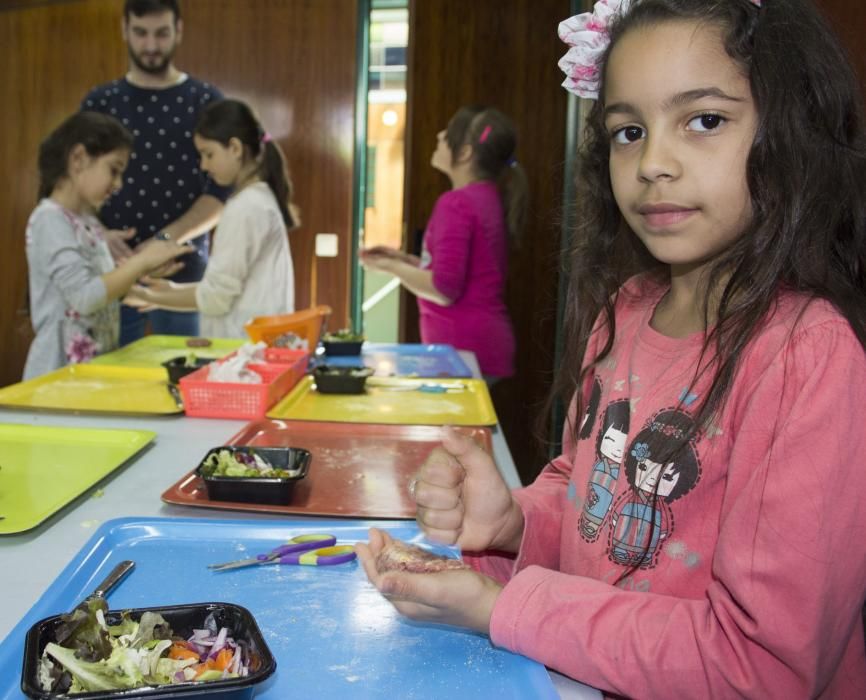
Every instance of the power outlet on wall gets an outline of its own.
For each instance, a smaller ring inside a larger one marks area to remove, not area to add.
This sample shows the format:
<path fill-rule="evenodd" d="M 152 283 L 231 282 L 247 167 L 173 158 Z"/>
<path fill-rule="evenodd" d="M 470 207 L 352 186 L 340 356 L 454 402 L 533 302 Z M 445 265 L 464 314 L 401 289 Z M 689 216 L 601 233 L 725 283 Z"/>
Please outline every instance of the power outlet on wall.
<path fill-rule="evenodd" d="M 334 233 L 317 233 L 315 239 L 315 255 L 318 257 L 338 257 L 338 236 Z"/>

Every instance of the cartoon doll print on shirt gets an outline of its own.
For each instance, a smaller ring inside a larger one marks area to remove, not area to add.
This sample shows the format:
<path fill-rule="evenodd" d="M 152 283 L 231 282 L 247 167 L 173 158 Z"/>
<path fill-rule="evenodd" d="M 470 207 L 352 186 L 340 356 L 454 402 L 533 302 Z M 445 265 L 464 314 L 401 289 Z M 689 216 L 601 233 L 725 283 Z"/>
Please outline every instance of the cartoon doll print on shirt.
<path fill-rule="evenodd" d="M 618 480 L 629 427 L 630 405 L 626 398 L 612 402 L 607 406 L 598 435 L 596 450 L 597 459 L 590 474 L 586 497 L 581 514 L 579 525 L 580 536 L 587 542 L 595 542 L 610 510 Z"/>
<path fill-rule="evenodd" d="M 608 555 L 612 561 L 623 566 L 649 569 L 656 565 L 659 552 L 674 530 L 674 520 L 670 504 L 690 492 L 700 479 L 700 462 L 694 447 L 695 435 L 687 440 L 694 426 L 692 418 L 684 412 L 676 409 L 665 409 L 654 416 L 646 427 L 635 437 L 625 458 L 624 470 L 629 487 L 617 500 L 612 509 Z"/>

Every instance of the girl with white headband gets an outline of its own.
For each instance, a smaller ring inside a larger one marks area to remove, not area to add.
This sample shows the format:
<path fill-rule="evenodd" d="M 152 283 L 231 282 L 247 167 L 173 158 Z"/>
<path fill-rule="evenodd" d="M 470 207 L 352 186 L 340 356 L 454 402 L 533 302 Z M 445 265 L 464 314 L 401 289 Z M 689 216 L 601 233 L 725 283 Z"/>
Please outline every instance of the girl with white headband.
<path fill-rule="evenodd" d="M 843 50 L 809 0 L 604 0 L 559 28 L 571 48 L 562 62 L 568 89 L 596 101 L 589 112 L 581 156 L 579 223 L 570 254 L 570 288 L 566 310 L 565 355 L 557 388 L 571 407 L 562 451 L 529 487 L 509 492 L 488 454 L 450 430 L 413 481 L 418 523 L 429 538 L 459 545 L 471 569 L 425 574 L 378 570 L 376 560 L 390 538 L 376 529 L 357 550 L 370 580 L 408 617 L 466 627 L 490 635 L 493 643 L 528 656 L 611 695 L 641 698 L 866 698 L 866 650 L 861 612 L 866 592 L 866 481 L 864 477 L 866 357 L 866 161 L 861 94 Z"/>

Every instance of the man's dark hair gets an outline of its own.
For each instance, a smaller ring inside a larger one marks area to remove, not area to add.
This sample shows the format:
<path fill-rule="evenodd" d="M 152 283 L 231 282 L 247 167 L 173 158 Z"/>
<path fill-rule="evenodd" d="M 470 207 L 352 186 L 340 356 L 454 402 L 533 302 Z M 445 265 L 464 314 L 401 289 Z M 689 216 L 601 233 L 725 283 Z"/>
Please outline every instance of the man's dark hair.
<path fill-rule="evenodd" d="M 173 11 L 175 22 L 181 19 L 181 14 L 178 0 L 125 0 L 124 9 L 124 18 L 129 21 L 130 15 L 141 17 L 151 14 L 156 14 L 168 11 Z"/>

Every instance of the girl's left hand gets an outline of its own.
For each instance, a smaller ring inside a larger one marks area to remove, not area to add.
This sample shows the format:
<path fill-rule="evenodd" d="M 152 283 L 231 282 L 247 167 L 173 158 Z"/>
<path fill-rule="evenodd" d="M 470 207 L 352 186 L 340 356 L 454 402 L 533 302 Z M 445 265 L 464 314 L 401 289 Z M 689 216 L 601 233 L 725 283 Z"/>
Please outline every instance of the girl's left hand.
<path fill-rule="evenodd" d="M 362 253 L 359 257 L 360 263 L 365 269 L 382 272 L 391 272 L 398 261 L 396 258 L 384 255 L 371 255 Z"/>
<path fill-rule="evenodd" d="M 147 312 L 161 308 L 159 304 L 159 291 L 164 290 L 171 289 L 173 285 L 171 281 L 160 279 L 153 279 L 149 276 L 142 278 L 142 284 L 137 284 L 132 286 L 123 299 L 122 304 L 135 308 L 141 312 Z"/>
<path fill-rule="evenodd" d="M 380 574 L 377 570 L 375 560 L 381 550 L 391 542 L 392 538 L 385 532 L 371 527 L 369 534 L 369 543 L 356 543 L 355 550 L 371 583 L 389 600 L 400 613 L 412 619 L 463 627 L 485 634 L 489 634 L 490 619 L 495 604 L 502 587 L 493 579 L 472 570 L 453 570 L 434 573 L 413 573 L 390 571 Z"/>
<path fill-rule="evenodd" d="M 164 278 L 170 277 L 185 267 L 183 261 L 174 260 L 166 263 L 161 266 L 150 271 L 147 276 L 143 279 Z"/>
<path fill-rule="evenodd" d="M 159 308 L 150 298 L 148 288 L 142 285 L 133 285 L 122 299 L 122 303 L 143 313 Z"/>

